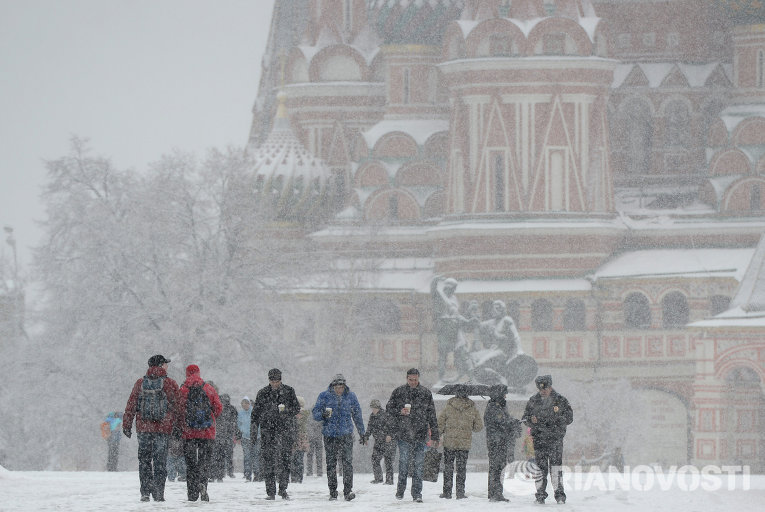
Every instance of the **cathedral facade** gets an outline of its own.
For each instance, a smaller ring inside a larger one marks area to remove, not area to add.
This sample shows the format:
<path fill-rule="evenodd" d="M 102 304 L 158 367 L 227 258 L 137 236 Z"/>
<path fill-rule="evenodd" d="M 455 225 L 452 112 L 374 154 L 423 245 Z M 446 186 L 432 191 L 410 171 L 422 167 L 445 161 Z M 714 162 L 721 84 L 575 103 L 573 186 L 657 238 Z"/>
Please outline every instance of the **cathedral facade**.
<path fill-rule="evenodd" d="M 758 3 L 693 0 L 280 0 L 275 7 L 248 147 L 258 163 L 256 192 L 279 203 L 280 220 L 301 226 L 295 235 L 309 240 L 317 250 L 333 254 L 339 269 L 354 268 L 354 315 L 382 319 L 359 341 L 374 364 L 394 372 L 413 366 L 434 373 L 437 357 L 429 285 L 437 275 L 456 278 L 460 303 L 478 302 L 485 318 L 494 299 L 503 299 L 519 330 L 524 352 L 534 357 L 542 369 L 576 382 L 613 382 L 626 378 L 650 411 L 640 421 L 650 442 L 624 451 L 628 463 L 750 465 L 755 472 L 765 470 L 765 282 L 760 277 L 765 246 L 758 245 L 765 228 L 765 21 Z M 348 291 L 330 280 L 314 280 L 293 295 L 305 303 L 307 330 L 331 338 L 311 316 L 324 302 L 341 300 Z M 286 139 L 293 142 L 294 156 L 275 157 Z M 615 446 L 597 446 L 569 457 L 591 456 Z"/>

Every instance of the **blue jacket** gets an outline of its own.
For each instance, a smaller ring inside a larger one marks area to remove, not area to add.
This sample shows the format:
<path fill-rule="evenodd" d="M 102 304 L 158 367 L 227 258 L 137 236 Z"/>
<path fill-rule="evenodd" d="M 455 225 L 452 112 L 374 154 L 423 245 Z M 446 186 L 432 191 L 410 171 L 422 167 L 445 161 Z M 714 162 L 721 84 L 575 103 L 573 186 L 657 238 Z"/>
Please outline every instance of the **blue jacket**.
<path fill-rule="evenodd" d="M 312 412 L 314 420 L 323 422 L 322 434 L 327 437 L 339 437 L 352 434 L 354 423 L 360 436 L 364 436 L 365 430 L 361 408 L 356 396 L 347 386 L 341 396 L 336 395 L 331 385 L 327 390 L 319 394 Z M 332 408 L 332 414 L 330 418 L 323 418 L 323 412 L 327 407 Z"/>
<path fill-rule="evenodd" d="M 245 410 L 243 409 L 237 412 L 237 426 L 243 438 L 250 439 L 251 431 L 251 410 Z"/>

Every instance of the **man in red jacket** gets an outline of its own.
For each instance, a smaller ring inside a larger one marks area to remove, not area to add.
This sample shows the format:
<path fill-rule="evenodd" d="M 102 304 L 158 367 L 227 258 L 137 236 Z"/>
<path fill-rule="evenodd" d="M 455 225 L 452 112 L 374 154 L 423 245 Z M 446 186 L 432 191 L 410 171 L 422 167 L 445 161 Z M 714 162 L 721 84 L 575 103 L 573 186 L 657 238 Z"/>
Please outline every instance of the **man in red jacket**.
<path fill-rule="evenodd" d="M 161 355 L 154 355 L 148 361 L 148 369 L 146 375 L 136 381 L 127 402 L 123 417 L 123 432 L 129 439 L 132 434 L 132 424 L 135 417 L 138 440 L 138 454 L 141 501 L 149 501 L 151 495 L 155 501 L 164 501 L 164 493 L 169 436 L 172 432 L 178 413 L 178 384 L 167 376 L 167 367 L 170 360 Z"/>
<path fill-rule="evenodd" d="M 203 380 L 200 375 L 200 370 L 197 365 L 191 364 L 186 369 L 186 379 L 180 389 L 179 407 L 184 441 L 184 455 L 187 467 L 187 492 L 189 501 L 196 501 L 199 496 L 202 501 L 209 501 L 207 489 L 212 453 L 213 443 L 216 435 L 215 420 L 222 412 L 222 404 L 218 395 L 213 386 Z"/>

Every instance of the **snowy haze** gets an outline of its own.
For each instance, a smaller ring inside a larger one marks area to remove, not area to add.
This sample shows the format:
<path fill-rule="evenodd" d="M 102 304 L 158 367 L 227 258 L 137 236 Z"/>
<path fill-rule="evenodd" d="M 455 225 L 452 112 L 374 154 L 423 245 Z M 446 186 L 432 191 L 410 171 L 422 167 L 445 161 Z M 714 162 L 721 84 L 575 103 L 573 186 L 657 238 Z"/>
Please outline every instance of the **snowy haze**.
<path fill-rule="evenodd" d="M 21 268 L 28 271 L 32 258 L 28 247 L 38 244 L 41 232 L 35 222 L 44 219 L 44 210 L 38 198 L 45 175 L 43 160 L 56 159 L 67 153 L 71 135 L 89 138 L 94 152 L 111 158 L 116 167 L 140 169 L 174 148 L 202 153 L 207 147 L 243 146 L 247 140 L 251 118 L 251 108 L 257 92 L 261 61 L 268 34 L 273 0 L 227 0 L 219 3 L 202 0 L 133 0 L 129 2 L 114 0 L 0 0 L 0 113 L 0 226 L 14 226 Z"/>
<path fill-rule="evenodd" d="M 654 485 L 644 490 L 628 490 L 615 486 L 612 490 L 567 488 L 568 502 L 560 508 L 551 498 L 543 508 L 533 504 L 533 483 L 522 479 L 504 480 L 505 495 L 511 503 L 490 503 L 487 499 L 487 482 L 485 473 L 472 472 L 467 474 L 466 487 L 467 500 L 445 500 L 438 497 L 442 487 L 441 475 L 437 483 L 423 482 L 423 504 L 413 504 L 408 491 L 403 501 L 395 500 L 393 486 L 370 485 L 371 474 L 354 474 L 354 489 L 357 497 L 351 504 L 340 501 L 331 504 L 332 508 L 358 511 L 401 510 L 436 511 L 467 511 L 486 506 L 488 510 L 508 510 L 527 512 L 545 510 L 629 512 L 689 511 L 720 512 L 739 512 L 760 511 L 765 497 L 765 476 L 751 475 L 749 490 L 743 490 L 742 476 L 736 477 L 731 491 L 725 478 L 722 487 L 712 492 L 695 487 L 687 475 L 678 480 L 674 474 L 667 474 L 661 485 Z M 186 502 L 186 485 L 182 482 L 168 482 L 165 491 L 166 502 L 161 504 L 139 502 L 138 472 L 7 472 L 0 469 L 0 498 L 4 512 L 75 510 L 82 512 L 97 512 L 117 508 L 122 511 L 203 509 L 207 512 L 218 511 L 249 511 L 258 506 L 287 511 L 308 511 L 319 510 L 328 506 L 326 477 L 306 477 L 302 484 L 291 483 L 288 488 L 291 501 L 266 502 L 264 484 L 244 482 L 238 472 L 236 478 L 209 484 L 210 503 Z M 608 477 L 599 474 L 592 481 L 608 482 Z"/>

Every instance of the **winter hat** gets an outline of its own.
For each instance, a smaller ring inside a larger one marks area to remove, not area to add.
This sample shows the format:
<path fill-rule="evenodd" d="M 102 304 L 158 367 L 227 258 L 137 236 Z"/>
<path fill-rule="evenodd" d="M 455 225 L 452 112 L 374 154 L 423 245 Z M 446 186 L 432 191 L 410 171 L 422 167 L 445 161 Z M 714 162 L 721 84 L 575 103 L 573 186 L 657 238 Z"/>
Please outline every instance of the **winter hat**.
<path fill-rule="evenodd" d="M 281 372 L 278 368 L 274 368 L 270 370 L 269 369 L 268 376 L 269 381 L 280 381 L 281 379 Z"/>
<path fill-rule="evenodd" d="M 243 402 L 245 401 L 250 402 L 250 400 L 248 396 L 244 396 L 241 401 Z"/>
<path fill-rule="evenodd" d="M 341 374 L 336 374 L 330 384 L 331 386 L 340 385 L 340 384 L 345 385 L 346 381 L 345 377 Z"/>
<path fill-rule="evenodd" d="M 370 408 L 373 408 L 382 409 L 381 402 L 377 399 L 373 399 L 370 403 Z"/>
<path fill-rule="evenodd" d="M 148 361 L 148 366 L 151 367 L 156 367 L 160 366 L 165 363 L 169 363 L 172 361 L 168 359 L 167 359 L 162 355 L 155 355 L 151 357 L 150 357 Z"/>
<path fill-rule="evenodd" d="M 552 380 L 551 375 L 544 375 L 536 377 L 535 382 L 536 386 L 540 389 L 544 389 L 552 386 Z"/>
<path fill-rule="evenodd" d="M 200 370 L 198 366 L 194 364 L 191 364 L 187 366 L 186 371 L 186 376 L 189 377 L 194 374 L 199 374 Z"/>

